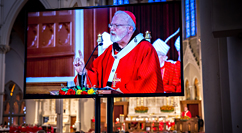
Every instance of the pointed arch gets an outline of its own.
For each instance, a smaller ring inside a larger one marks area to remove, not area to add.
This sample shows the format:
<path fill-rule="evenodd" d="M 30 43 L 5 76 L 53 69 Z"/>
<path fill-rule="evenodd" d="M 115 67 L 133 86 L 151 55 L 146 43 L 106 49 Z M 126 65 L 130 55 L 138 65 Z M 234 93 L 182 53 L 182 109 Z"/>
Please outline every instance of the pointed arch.
<path fill-rule="evenodd" d="M 46 9 L 51 9 L 52 8 L 48 1 L 49 0 L 39 0 L 43 5 Z"/>
<path fill-rule="evenodd" d="M 10 37 L 11 32 L 15 21 L 17 17 L 21 10 L 28 1 L 29 0 L 16 0 L 11 7 L 11 8 L 8 13 L 6 17 L 6 20 L 4 20 L 4 26 L 2 26 L 1 35 L 1 39 L 2 39 L 0 43 L 4 45 L 9 45 Z M 51 8 L 51 7 L 48 1 L 46 0 L 40 0 L 40 1 L 43 5 L 44 7 L 48 9 Z"/>
<path fill-rule="evenodd" d="M 9 82 L 5 84 L 4 93 L 5 99 L 4 97 L 3 106 L 3 121 L 4 123 L 8 123 L 8 126 L 12 124 L 19 124 L 17 125 L 23 124 L 25 115 L 25 110 L 24 112 L 25 106 L 25 101 L 23 98 L 23 94 L 19 86 L 14 82 L 10 80 Z"/>
<path fill-rule="evenodd" d="M 70 3 L 69 7 L 74 7 L 74 6 L 76 3 L 78 8 L 79 7 L 87 6 L 87 0 L 72 0 Z"/>
<path fill-rule="evenodd" d="M 198 65 L 192 52 L 189 46 L 190 45 L 187 45 L 183 56 L 184 70 L 185 70 L 188 65 L 191 64 L 197 69 L 198 72 L 200 69 Z"/>
<path fill-rule="evenodd" d="M 6 20 L 4 22 L 4 27 L 3 25 L 1 34 L 2 38 L 2 44 L 5 45 L 9 45 L 10 33 L 11 35 L 12 28 L 15 21 L 17 17 L 17 16 L 23 7 L 27 2 L 29 0 L 19 0 L 15 1 L 8 13 L 6 17 Z"/>

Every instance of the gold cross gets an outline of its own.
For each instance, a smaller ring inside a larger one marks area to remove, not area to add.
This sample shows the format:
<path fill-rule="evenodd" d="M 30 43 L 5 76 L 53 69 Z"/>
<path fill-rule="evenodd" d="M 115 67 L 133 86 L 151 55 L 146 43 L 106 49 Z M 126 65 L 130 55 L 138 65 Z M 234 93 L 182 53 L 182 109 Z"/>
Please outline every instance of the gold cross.
<path fill-rule="evenodd" d="M 121 83 L 121 79 L 119 78 L 117 78 L 117 73 L 115 73 L 114 78 L 112 83 L 114 88 L 116 84 L 117 81 L 118 83 L 120 81 Z"/>

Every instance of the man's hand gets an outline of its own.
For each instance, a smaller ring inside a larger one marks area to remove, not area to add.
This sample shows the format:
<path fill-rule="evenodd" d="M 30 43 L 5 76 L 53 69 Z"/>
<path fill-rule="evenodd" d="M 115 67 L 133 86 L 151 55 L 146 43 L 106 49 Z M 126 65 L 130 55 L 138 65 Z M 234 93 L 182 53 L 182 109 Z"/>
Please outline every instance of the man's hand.
<path fill-rule="evenodd" d="M 73 62 L 73 65 L 76 71 L 81 75 L 82 75 L 82 71 L 85 65 L 84 59 L 82 54 L 80 50 L 78 51 L 79 53 L 79 57 L 75 58 Z M 85 71 L 85 69 L 83 73 L 84 75 Z"/>

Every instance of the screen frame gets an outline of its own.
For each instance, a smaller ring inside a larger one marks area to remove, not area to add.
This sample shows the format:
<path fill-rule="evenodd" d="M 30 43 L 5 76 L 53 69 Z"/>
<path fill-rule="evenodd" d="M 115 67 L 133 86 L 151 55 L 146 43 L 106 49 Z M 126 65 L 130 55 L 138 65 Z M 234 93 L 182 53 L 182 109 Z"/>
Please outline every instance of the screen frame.
<path fill-rule="evenodd" d="M 25 16 L 25 44 L 25 54 L 24 73 L 24 96 L 23 94 L 24 99 L 53 99 L 72 98 L 87 98 L 104 97 L 102 98 L 109 97 L 155 97 L 153 96 L 159 97 L 178 96 L 184 96 L 184 79 L 183 60 L 183 47 L 182 42 L 183 38 L 182 15 L 182 5 L 181 1 L 168 1 L 166 2 L 144 3 L 133 4 L 121 5 L 117 5 L 97 6 L 82 7 L 72 8 L 63 8 L 55 9 L 35 10 L 30 10 L 26 11 Z M 149 5 L 147 6 L 154 4 L 165 4 L 169 3 L 176 3 L 180 4 L 179 25 L 180 23 L 180 54 L 181 68 L 180 66 L 181 72 L 181 92 L 179 93 L 150 93 L 122 94 L 107 94 L 81 95 L 60 95 L 40 94 L 26 94 L 26 80 L 27 62 L 27 33 L 28 17 L 28 13 L 31 12 L 51 11 L 71 10 L 80 9 L 93 9 L 100 8 L 119 7 L 131 6 L 144 5 Z"/>

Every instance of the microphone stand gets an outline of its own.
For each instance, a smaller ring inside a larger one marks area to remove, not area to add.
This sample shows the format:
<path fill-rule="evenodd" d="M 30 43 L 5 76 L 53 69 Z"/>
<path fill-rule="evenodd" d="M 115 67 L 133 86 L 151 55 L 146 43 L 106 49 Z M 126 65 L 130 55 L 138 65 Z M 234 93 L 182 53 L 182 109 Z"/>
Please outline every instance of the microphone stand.
<path fill-rule="evenodd" d="M 91 57 L 98 46 L 102 46 L 103 45 L 103 41 L 102 36 L 100 33 L 98 36 L 98 40 L 97 38 L 98 45 L 96 45 L 96 46 L 89 57 L 89 58 L 86 63 L 82 71 L 81 80 L 81 88 L 85 87 L 84 86 L 84 76 L 83 78 L 84 74 L 83 74 L 85 69 L 87 65 L 90 60 Z"/>

